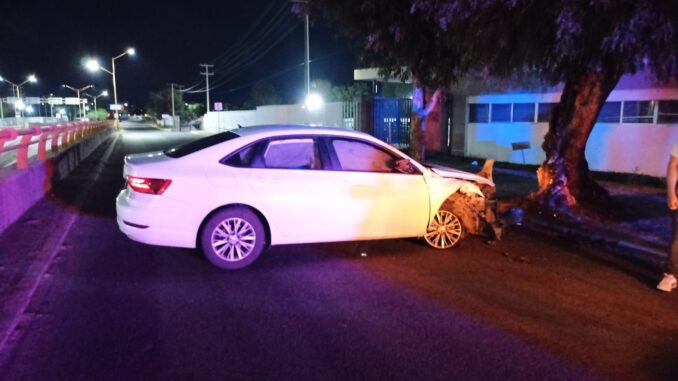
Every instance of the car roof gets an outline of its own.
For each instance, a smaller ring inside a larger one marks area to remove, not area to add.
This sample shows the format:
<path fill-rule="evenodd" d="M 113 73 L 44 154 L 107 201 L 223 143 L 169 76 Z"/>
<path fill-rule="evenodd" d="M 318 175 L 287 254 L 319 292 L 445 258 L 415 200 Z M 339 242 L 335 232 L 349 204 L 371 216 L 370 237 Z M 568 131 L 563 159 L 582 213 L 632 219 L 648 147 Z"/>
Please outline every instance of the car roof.
<path fill-rule="evenodd" d="M 370 140 L 376 140 L 372 136 L 362 132 L 342 128 L 318 126 L 300 125 L 288 125 L 272 124 L 270 125 L 258 125 L 241 127 L 230 131 L 242 137 L 270 136 L 290 134 L 301 135 L 305 134 L 336 135 L 352 136 L 356 137 L 367 138 Z"/>

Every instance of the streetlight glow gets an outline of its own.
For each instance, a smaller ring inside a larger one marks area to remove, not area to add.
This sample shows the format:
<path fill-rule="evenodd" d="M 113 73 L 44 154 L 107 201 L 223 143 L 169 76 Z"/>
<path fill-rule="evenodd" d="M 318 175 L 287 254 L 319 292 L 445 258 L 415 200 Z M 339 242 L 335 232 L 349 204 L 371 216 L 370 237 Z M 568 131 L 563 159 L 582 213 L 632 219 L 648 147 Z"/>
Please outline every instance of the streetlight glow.
<path fill-rule="evenodd" d="M 135 55 L 136 51 L 135 53 L 135 48 L 128 48 L 127 50 L 127 54 L 131 55 Z"/>
<path fill-rule="evenodd" d="M 305 101 L 306 108 L 310 111 L 315 111 L 321 108 L 322 107 L 324 102 L 321 96 L 317 94 L 313 93 L 308 95 Z"/>
<path fill-rule="evenodd" d="M 90 59 L 86 61 L 85 66 L 88 70 L 94 72 L 94 71 L 98 71 L 100 68 L 100 66 L 97 60 L 95 59 Z"/>
<path fill-rule="evenodd" d="M 109 95 L 107 90 L 104 90 L 100 95 L 100 96 L 104 96 L 105 97 Z"/>
<path fill-rule="evenodd" d="M 28 82 L 35 83 L 37 82 L 37 77 L 33 74 L 32 74 L 28 76 L 27 79 Z"/>

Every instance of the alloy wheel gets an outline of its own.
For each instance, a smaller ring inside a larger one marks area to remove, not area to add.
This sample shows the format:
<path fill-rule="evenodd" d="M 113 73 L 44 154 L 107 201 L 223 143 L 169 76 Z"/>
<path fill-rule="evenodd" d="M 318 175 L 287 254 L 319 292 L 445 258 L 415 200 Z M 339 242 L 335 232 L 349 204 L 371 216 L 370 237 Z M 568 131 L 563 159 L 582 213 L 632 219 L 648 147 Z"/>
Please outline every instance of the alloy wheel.
<path fill-rule="evenodd" d="M 445 249 L 453 246 L 461 239 L 463 231 L 461 222 L 455 214 L 445 210 L 440 210 L 435 216 L 433 220 L 427 228 L 427 232 L 424 236 L 427 243 L 432 246 L 439 249 Z"/>
<path fill-rule="evenodd" d="M 212 249 L 217 256 L 222 259 L 229 262 L 237 262 L 243 260 L 252 253 L 255 247 L 256 239 L 256 233 L 252 225 L 247 221 L 241 218 L 233 217 L 222 221 L 213 231 L 211 237 L 211 245 Z"/>

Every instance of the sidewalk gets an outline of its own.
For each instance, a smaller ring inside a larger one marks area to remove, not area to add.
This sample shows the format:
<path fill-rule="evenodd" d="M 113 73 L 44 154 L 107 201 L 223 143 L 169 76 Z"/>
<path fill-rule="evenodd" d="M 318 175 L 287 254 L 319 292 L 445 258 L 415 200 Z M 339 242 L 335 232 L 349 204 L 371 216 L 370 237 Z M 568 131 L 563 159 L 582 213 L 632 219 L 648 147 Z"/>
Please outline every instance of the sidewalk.
<path fill-rule="evenodd" d="M 603 221 L 581 218 L 577 220 L 565 220 L 546 215 L 528 214 L 521 210 L 513 210 L 507 214 L 508 229 L 510 233 L 510 224 L 518 224 L 538 234 L 561 238 L 573 243 L 601 249 L 613 255 L 621 257 L 643 266 L 657 270 L 661 268 L 666 259 L 671 237 L 671 225 L 668 211 L 666 207 L 665 190 L 658 179 L 654 181 L 642 181 L 648 185 L 620 177 L 610 180 L 615 177 L 604 174 L 593 174 L 595 178 L 609 191 L 612 196 L 627 212 L 630 217 L 621 220 Z M 497 186 L 497 198 L 507 207 L 506 200 L 527 195 L 537 190 L 536 166 L 496 163 L 494 169 L 494 180 Z M 479 171 L 483 163 L 482 161 L 474 163 L 474 159 L 438 156 L 429 159 L 428 161 L 475 173 Z"/>

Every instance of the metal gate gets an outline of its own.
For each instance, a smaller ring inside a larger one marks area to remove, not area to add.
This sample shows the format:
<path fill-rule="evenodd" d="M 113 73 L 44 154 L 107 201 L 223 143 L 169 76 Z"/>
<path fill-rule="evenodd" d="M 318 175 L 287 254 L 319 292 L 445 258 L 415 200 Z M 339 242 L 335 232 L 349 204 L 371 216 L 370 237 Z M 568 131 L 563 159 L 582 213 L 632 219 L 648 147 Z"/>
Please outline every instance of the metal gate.
<path fill-rule="evenodd" d="M 373 132 L 374 136 L 400 149 L 405 149 L 409 147 L 410 141 L 411 118 L 412 108 L 412 100 L 407 98 L 389 98 L 375 97 L 373 101 Z"/>

